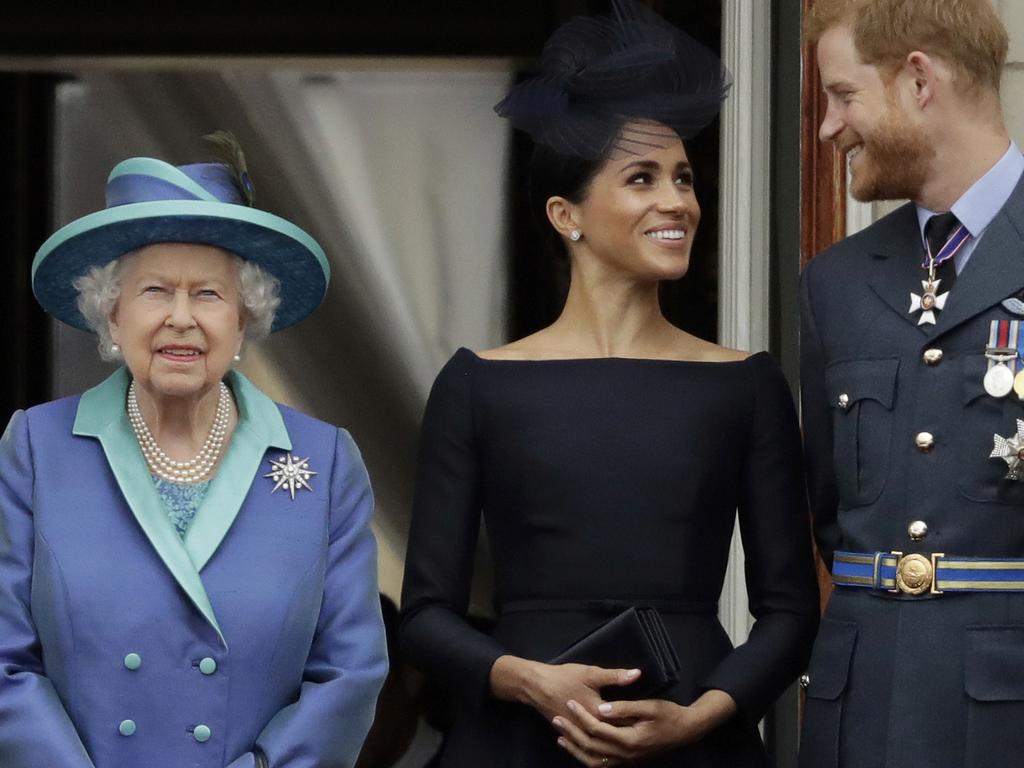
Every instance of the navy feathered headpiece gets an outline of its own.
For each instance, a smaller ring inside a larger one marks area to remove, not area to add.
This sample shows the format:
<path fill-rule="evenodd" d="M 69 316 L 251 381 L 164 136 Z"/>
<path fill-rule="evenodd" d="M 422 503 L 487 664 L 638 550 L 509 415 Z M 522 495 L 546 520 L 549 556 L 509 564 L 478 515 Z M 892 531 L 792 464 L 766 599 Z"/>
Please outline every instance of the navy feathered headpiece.
<path fill-rule="evenodd" d="M 682 139 L 691 138 L 716 116 L 732 80 L 716 54 L 635 0 L 613 0 L 613 16 L 575 17 L 556 30 L 543 48 L 540 75 L 515 85 L 494 110 L 535 140 L 562 154 L 601 158 L 615 148 L 629 154 L 642 154 L 646 149 L 665 146 L 665 140 L 676 137 L 655 126 L 633 125 L 623 133 L 626 124 L 637 121 L 654 121 L 670 128 Z"/>

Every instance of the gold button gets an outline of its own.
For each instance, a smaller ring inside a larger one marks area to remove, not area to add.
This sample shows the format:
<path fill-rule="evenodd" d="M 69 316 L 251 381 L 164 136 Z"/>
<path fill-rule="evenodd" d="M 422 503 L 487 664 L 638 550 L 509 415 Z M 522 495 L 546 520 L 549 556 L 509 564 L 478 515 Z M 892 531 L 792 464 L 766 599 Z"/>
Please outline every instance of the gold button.
<path fill-rule="evenodd" d="M 908 534 L 911 540 L 918 541 L 924 539 L 927 534 L 928 528 L 927 524 L 924 521 L 918 520 L 910 523 L 908 527 Z"/>
<path fill-rule="evenodd" d="M 916 446 L 920 452 L 925 453 L 931 451 L 935 444 L 934 436 L 928 432 L 921 432 L 916 435 L 915 440 Z"/>
<path fill-rule="evenodd" d="M 806 690 L 809 686 L 810 682 L 810 675 L 806 674 L 801 675 L 799 679 L 799 684 L 801 688 Z"/>
<path fill-rule="evenodd" d="M 922 359 L 925 364 L 931 366 L 937 365 L 943 358 L 943 351 L 940 349 L 931 348 L 926 350 L 923 354 Z"/>
<path fill-rule="evenodd" d="M 844 409 L 848 408 L 850 399 L 847 393 L 843 393 L 838 396 L 838 404 L 839 408 Z"/>

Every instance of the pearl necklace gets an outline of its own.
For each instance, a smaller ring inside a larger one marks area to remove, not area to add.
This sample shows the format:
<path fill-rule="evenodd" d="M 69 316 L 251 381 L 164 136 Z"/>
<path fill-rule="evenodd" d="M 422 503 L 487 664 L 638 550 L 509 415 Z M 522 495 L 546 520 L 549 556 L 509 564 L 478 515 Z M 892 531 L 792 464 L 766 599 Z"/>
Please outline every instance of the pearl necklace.
<path fill-rule="evenodd" d="M 151 472 L 166 481 L 189 484 L 201 482 L 210 475 L 222 454 L 230 416 L 231 396 L 228 387 L 221 381 L 215 417 L 210 432 L 199 452 L 193 459 L 180 462 L 172 459 L 161 449 L 145 421 L 138 404 L 135 382 L 133 380 L 128 391 L 127 404 L 128 417 L 143 455 Z"/>

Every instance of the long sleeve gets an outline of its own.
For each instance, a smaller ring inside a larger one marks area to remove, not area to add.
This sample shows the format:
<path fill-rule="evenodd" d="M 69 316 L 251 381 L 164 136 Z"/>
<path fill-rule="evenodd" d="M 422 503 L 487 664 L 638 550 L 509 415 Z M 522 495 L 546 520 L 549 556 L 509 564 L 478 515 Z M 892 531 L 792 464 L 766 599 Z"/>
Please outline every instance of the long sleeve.
<path fill-rule="evenodd" d="M 32 504 L 35 479 L 27 414 L 20 411 L 15 413 L 0 442 L 0 764 L 5 768 L 92 768 L 93 764 L 53 685 L 46 675 L 40 644 L 31 613 L 31 588 L 35 537 Z"/>
<path fill-rule="evenodd" d="M 746 582 L 751 613 L 756 619 L 747 642 L 730 652 L 701 687 L 725 690 L 736 700 L 742 716 L 755 723 L 802 670 L 808 659 L 818 620 L 818 590 L 814 569 L 797 419 L 789 388 L 777 365 L 764 354 L 751 359 L 755 400 L 748 444 L 740 476 L 739 521 L 745 556 Z"/>
<path fill-rule="evenodd" d="M 825 382 L 825 355 L 817 329 L 811 294 L 812 270 L 809 266 L 801 277 L 800 298 L 801 331 L 800 342 L 801 372 L 801 409 L 804 431 L 805 461 L 815 536 L 824 561 L 831 566 L 833 553 L 842 540 L 838 522 L 838 491 L 833 462 L 832 415 Z"/>
<path fill-rule="evenodd" d="M 422 426 L 418 471 L 403 587 L 401 636 L 403 651 L 416 666 L 435 679 L 448 681 L 453 689 L 477 702 L 488 692 L 490 670 L 495 660 L 506 651 L 496 642 L 464 621 L 469 599 L 473 564 L 481 516 L 479 468 L 473 433 L 471 353 L 463 351 L 454 356 L 438 376 L 428 400 Z"/>
<path fill-rule="evenodd" d="M 370 525 L 374 505 L 369 479 L 357 447 L 347 432 L 339 429 L 331 482 L 331 509 L 330 536 L 319 619 L 306 664 L 299 700 L 277 712 L 257 739 L 257 746 L 264 751 L 271 768 L 347 768 L 354 764 L 373 719 L 377 697 L 387 672 L 387 655 L 377 587 L 376 548 Z M 252 766 L 256 762 L 250 753 L 236 761 L 237 766 Z"/>

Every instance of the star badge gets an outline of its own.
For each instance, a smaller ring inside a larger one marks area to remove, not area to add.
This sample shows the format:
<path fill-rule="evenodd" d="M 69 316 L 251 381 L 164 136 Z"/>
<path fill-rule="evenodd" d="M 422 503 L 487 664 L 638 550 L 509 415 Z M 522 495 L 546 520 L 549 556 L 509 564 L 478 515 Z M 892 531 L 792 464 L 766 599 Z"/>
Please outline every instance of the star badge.
<path fill-rule="evenodd" d="M 920 296 L 912 292 L 911 299 L 910 314 L 921 310 L 921 315 L 917 325 L 932 324 L 936 323 L 935 313 L 943 309 L 948 297 L 948 292 L 939 295 L 938 291 L 941 278 L 934 281 L 922 281 L 923 292 Z"/>
<path fill-rule="evenodd" d="M 309 482 L 310 478 L 318 474 L 310 469 L 308 463 L 309 459 L 294 457 L 291 453 L 284 456 L 280 456 L 278 460 L 270 459 L 271 469 L 273 471 L 263 476 L 276 482 L 271 492 L 275 492 L 279 489 L 285 488 L 290 492 L 291 500 L 295 500 L 295 490 L 304 488 L 312 492 L 312 488 Z"/>
<path fill-rule="evenodd" d="M 998 434 L 994 434 L 994 448 L 989 458 L 999 458 L 1005 461 L 1009 468 L 1006 479 L 1017 481 L 1024 481 L 1024 420 L 1016 420 L 1017 430 L 1016 434 L 1008 438 L 1004 438 Z"/>

